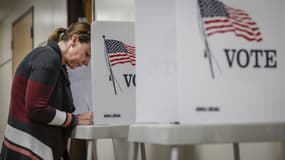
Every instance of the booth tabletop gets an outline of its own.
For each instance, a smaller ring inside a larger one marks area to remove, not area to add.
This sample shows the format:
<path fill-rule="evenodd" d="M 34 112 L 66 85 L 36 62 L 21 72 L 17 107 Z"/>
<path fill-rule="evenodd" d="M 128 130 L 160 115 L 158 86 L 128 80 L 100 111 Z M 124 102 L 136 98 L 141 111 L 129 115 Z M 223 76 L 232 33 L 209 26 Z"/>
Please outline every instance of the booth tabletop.
<path fill-rule="evenodd" d="M 72 138 L 89 140 L 96 139 L 115 138 L 128 138 L 128 135 L 129 125 L 120 125 L 122 124 L 115 125 L 108 124 L 104 125 L 94 125 L 90 126 L 86 125 L 80 125 L 75 127 L 72 132 L 71 137 Z"/>
<path fill-rule="evenodd" d="M 213 124 L 209 125 L 203 124 L 196 125 L 186 124 L 136 124 L 130 125 L 128 139 L 131 142 L 138 142 L 154 144 L 169 145 L 180 145 L 203 144 L 215 144 L 228 143 L 251 142 L 264 142 L 285 141 L 285 123 L 268 123 L 266 124 Z"/>

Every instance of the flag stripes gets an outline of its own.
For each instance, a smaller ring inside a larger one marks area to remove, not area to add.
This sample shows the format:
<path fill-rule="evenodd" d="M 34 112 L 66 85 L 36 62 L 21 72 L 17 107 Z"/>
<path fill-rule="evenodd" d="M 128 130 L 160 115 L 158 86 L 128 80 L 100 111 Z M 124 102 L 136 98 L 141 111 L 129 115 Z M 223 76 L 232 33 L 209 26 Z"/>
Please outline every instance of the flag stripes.
<path fill-rule="evenodd" d="M 229 6 L 224 5 L 223 3 L 216 0 L 199 0 L 199 3 L 202 17 L 205 25 L 204 26 L 205 31 L 206 35 L 210 36 L 215 34 L 218 33 L 222 33 L 233 32 L 237 37 L 241 37 L 247 40 L 248 41 L 255 41 L 259 42 L 263 40 L 262 39 L 261 33 L 257 24 L 249 15 L 246 11 L 240 9 L 236 9 Z"/>
<path fill-rule="evenodd" d="M 122 64 L 129 63 L 133 66 L 137 65 L 136 64 L 136 58 L 135 51 L 135 47 L 130 45 L 124 44 L 123 42 L 115 40 L 105 39 L 106 49 L 107 50 L 110 63 L 111 66 L 113 66 L 117 64 Z"/>

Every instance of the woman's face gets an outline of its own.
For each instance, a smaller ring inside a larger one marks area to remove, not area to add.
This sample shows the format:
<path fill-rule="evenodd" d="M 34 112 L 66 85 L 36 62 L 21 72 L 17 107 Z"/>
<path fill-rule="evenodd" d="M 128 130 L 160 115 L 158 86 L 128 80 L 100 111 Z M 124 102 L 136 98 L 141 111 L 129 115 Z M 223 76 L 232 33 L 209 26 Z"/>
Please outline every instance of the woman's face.
<path fill-rule="evenodd" d="M 78 40 L 74 42 L 68 50 L 68 56 L 66 58 L 66 64 L 72 69 L 85 65 L 86 66 L 88 65 L 91 57 L 91 46 L 90 42 L 88 43 L 80 43 Z"/>

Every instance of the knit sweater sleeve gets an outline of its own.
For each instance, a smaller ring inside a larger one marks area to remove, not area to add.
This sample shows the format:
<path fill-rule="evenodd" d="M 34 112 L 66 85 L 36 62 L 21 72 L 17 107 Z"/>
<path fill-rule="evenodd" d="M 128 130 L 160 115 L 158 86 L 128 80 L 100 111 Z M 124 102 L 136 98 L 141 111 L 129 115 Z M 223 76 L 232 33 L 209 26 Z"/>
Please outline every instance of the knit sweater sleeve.
<path fill-rule="evenodd" d="M 25 102 L 26 100 L 26 107 L 28 110 L 28 115 L 31 120 L 43 123 L 49 125 L 51 125 L 67 127 L 76 125 L 78 121 L 78 117 L 75 115 L 57 109 L 49 105 L 49 101 L 52 94 L 58 78 L 60 73 L 60 68 L 61 64 L 59 56 L 51 51 L 46 49 L 39 52 L 33 59 L 30 64 L 31 65 L 31 69 L 29 77 L 27 84 Z"/>

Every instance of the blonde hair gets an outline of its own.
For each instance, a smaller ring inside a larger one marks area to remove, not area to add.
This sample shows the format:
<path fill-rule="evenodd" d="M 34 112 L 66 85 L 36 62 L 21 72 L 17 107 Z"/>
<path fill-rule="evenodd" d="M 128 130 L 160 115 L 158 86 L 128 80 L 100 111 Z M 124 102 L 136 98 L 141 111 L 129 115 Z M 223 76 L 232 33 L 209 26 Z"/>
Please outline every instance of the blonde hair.
<path fill-rule="evenodd" d="M 68 41 L 73 35 L 77 34 L 79 37 L 79 42 L 82 43 L 89 43 L 90 41 L 90 26 L 88 23 L 82 22 L 78 22 L 70 25 L 67 29 L 63 28 L 58 28 L 53 31 L 48 38 L 49 42 L 51 40 L 57 41 L 55 42 L 64 41 Z"/>

